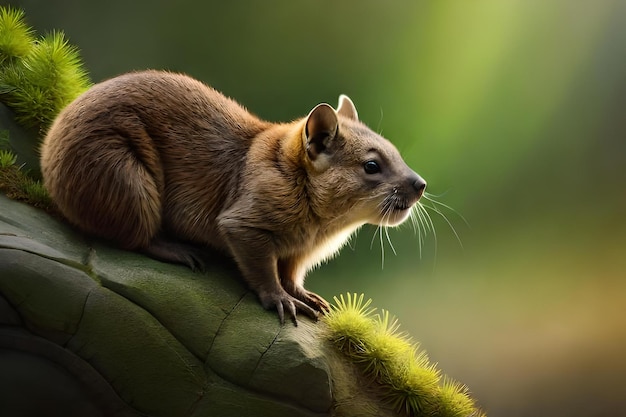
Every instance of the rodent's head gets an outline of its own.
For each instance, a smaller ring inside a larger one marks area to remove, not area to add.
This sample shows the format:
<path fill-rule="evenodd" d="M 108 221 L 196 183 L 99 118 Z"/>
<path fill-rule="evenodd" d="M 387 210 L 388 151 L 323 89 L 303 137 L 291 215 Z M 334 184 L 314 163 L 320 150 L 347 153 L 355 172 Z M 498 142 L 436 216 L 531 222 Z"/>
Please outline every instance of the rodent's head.
<path fill-rule="evenodd" d="M 317 106 L 310 112 L 305 122 L 302 137 L 306 151 L 307 168 L 314 193 L 311 197 L 319 215 L 330 217 L 341 217 L 348 223 L 368 223 L 386 226 L 398 225 L 408 218 L 411 209 L 423 194 L 427 183 L 406 164 L 393 144 L 370 129 L 358 120 L 358 114 L 352 101 L 347 96 L 341 95 L 337 110 L 324 103 Z"/>

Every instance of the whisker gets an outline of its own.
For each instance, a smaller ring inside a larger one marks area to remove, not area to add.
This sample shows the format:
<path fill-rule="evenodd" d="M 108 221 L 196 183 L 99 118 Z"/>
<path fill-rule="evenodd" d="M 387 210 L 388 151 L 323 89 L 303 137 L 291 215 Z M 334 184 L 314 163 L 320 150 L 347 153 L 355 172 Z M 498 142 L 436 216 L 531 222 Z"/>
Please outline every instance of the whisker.
<path fill-rule="evenodd" d="M 370 251 L 373 247 L 373 243 L 376 238 L 377 234 L 380 236 L 381 254 L 381 269 L 385 268 L 384 267 L 384 249 L 382 235 L 382 230 L 387 209 L 385 207 L 386 203 L 385 202 L 386 198 L 378 204 L 381 208 L 382 214 L 381 221 L 377 226 L 372 236 L 370 243 Z"/>
<path fill-rule="evenodd" d="M 469 226 L 468 221 L 459 213 L 450 206 L 435 199 L 435 195 L 425 192 L 423 200 L 416 203 L 410 210 L 409 215 L 414 234 L 417 235 L 420 259 L 422 259 L 424 254 L 424 250 L 428 236 L 431 232 L 434 245 L 434 260 L 433 267 L 435 267 L 438 255 L 439 237 L 430 211 L 434 212 L 444 220 L 452 231 L 462 250 L 464 247 L 460 236 L 445 210 L 450 211 L 462 219 L 465 224 Z M 377 207 L 380 212 L 380 222 L 376 227 L 370 241 L 370 249 L 373 249 L 374 241 L 377 239 L 380 245 L 381 257 L 381 268 L 384 269 L 386 250 L 385 246 L 387 243 L 394 255 L 398 255 L 394 245 L 387 225 L 394 212 L 396 205 L 406 204 L 397 193 L 395 189 L 393 194 L 381 195 L 374 197 L 368 197 L 368 199 L 374 198 L 378 199 Z"/>
<path fill-rule="evenodd" d="M 442 217 L 448 225 L 453 232 L 459 244 L 462 249 L 464 248 L 461 240 L 456 230 L 450 221 L 444 213 L 435 206 L 428 206 L 424 205 L 424 207 L 429 209 L 433 211 Z"/>
<path fill-rule="evenodd" d="M 388 242 L 393 253 L 397 256 L 397 253 L 391 241 L 389 233 L 389 229 L 388 227 L 384 227 L 386 238 L 387 242 Z"/>
<path fill-rule="evenodd" d="M 423 204 L 419 202 L 419 208 L 422 214 L 426 228 L 431 230 L 433 234 L 434 245 L 433 264 L 433 270 L 435 269 L 437 260 L 438 250 L 438 239 L 434 224 L 430 215 Z"/>
<path fill-rule="evenodd" d="M 384 269 L 384 265 L 385 255 L 384 247 L 383 234 L 382 230 L 383 226 L 379 226 L 379 232 L 380 240 L 379 238 L 381 249 L 381 270 Z"/>
<path fill-rule="evenodd" d="M 446 204 L 439 201 L 435 200 L 431 194 L 425 193 L 423 197 L 434 204 L 441 206 L 449 210 L 454 213 L 463 220 L 464 223 L 469 227 L 471 227 L 468 221 L 457 211 L 450 206 Z"/>
<path fill-rule="evenodd" d="M 433 218 L 430 212 L 434 212 L 444 220 L 452 231 L 461 248 L 464 249 L 460 236 L 445 210 L 449 211 L 460 217 L 465 224 L 469 226 L 468 221 L 459 213 L 450 206 L 435 199 L 435 195 L 428 193 L 424 193 L 423 200 L 417 202 L 410 210 L 409 215 L 414 234 L 417 235 L 419 255 L 422 260 L 428 236 L 431 232 L 434 245 L 433 249 L 434 253 L 433 269 L 436 268 L 438 253 L 439 239 Z M 385 195 L 379 195 L 375 197 L 367 197 L 370 199 L 374 198 L 378 199 L 377 207 L 380 213 L 380 222 L 376 227 L 370 241 L 370 249 L 373 249 L 374 241 L 377 239 L 380 244 L 381 258 L 381 268 L 384 269 L 385 259 L 385 246 L 387 243 L 395 256 L 397 253 L 390 234 L 388 225 L 390 219 L 394 214 L 395 207 L 405 205 L 406 203 L 394 188 L 394 193 Z"/>
<path fill-rule="evenodd" d="M 370 250 L 374 249 L 373 248 L 373 243 L 379 230 L 381 227 L 380 223 L 376 228 L 373 235 L 371 240 L 370 243 Z"/>
<path fill-rule="evenodd" d="M 393 207 L 395 203 L 395 195 L 388 195 L 381 203 L 381 209 L 382 213 L 381 217 L 381 221 L 377 229 L 378 234 L 381 247 L 381 268 L 385 269 L 384 268 L 385 252 L 385 240 L 388 242 L 391 249 L 395 256 L 397 253 L 389 235 L 389 228 L 385 226 L 388 222 L 389 218 L 393 215 Z M 383 232 L 385 235 L 383 238 Z M 375 239 L 375 233 L 373 237 Z"/>
<path fill-rule="evenodd" d="M 431 231 L 430 225 L 427 223 L 423 213 L 423 208 L 419 202 L 417 206 L 417 211 L 419 215 L 419 220 L 421 225 L 422 231 L 422 237 L 424 238 L 426 237 L 428 232 Z"/>
<path fill-rule="evenodd" d="M 435 194 L 425 191 L 424 193 L 424 197 L 438 198 L 442 197 L 446 195 L 448 191 L 444 191 L 444 192 L 439 194 Z"/>
<path fill-rule="evenodd" d="M 419 230 L 419 224 L 416 222 L 418 221 L 416 217 L 417 208 L 416 207 L 418 206 L 414 206 L 410 211 L 410 218 L 414 233 L 414 234 L 418 234 Z"/>
<path fill-rule="evenodd" d="M 389 236 L 388 231 L 388 227 L 384 226 L 387 222 L 390 217 L 391 217 L 392 213 L 393 198 L 390 197 L 388 203 L 385 208 L 385 211 L 382 217 L 382 223 L 379 232 L 381 248 L 382 258 L 382 263 L 381 268 L 384 269 L 384 248 L 383 229 L 387 240 L 395 256 L 397 254 Z"/>
<path fill-rule="evenodd" d="M 414 225 L 414 229 L 417 231 L 418 241 L 418 246 L 420 259 L 422 259 L 422 249 L 424 241 L 422 238 L 422 233 L 425 233 L 424 229 L 423 224 L 422 216 L 419 210 L 419 205 L 415 205 L 415 209 L 411 209 L 411 218 Z M 420 224 L 422 224 L 422 228 L 420 230 Z"/>

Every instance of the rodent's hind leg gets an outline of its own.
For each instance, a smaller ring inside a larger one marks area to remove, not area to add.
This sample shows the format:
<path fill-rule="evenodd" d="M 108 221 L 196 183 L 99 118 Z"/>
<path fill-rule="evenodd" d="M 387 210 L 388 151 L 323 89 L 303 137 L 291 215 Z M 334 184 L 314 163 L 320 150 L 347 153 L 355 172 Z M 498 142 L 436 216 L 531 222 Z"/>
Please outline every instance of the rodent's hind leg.
<path fill-rule="evenodd" d="M 199 247 L 172 240 L 169 240 L 161 236 L 156 236 L 150 241 L 149 245 L 139 250 L 143 253 L 155 259 L 170 263 L 182 264 L 189 267 L 193 271 L 200 271 L 202 272 L 206 270 L 206 264 L 204 258 L 205 252 Z"/>

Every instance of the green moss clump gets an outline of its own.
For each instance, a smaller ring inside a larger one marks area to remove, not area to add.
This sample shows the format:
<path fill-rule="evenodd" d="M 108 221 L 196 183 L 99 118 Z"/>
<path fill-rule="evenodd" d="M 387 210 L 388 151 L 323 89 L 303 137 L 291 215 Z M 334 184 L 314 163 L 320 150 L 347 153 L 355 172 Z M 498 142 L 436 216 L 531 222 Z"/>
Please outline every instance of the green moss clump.
<path fill-rule="evenodd" d="M 0 150 L 0 168 L 8 168 L 12 166 L 16 163 L 17 159 L 17 156 L 11 152 L 7 150 Z"/>
<path fill-rule="evenodd" d="M 77 48 L 69 44 L 63 32 L 55 31 L 38 39 L 34 38 L 33 31 L 24 21 L 24 13 L 20 10 L 0 7 L 0 99 L 15 112 L 17 122 L 28 127 L 38 127 L 42 133 L 61 110 L 91 85 L 82 63 Z"/>
<path fill-rule="evenodd" d="M 23 58 L 28 55 L 35 41 L 33 30 L 27 26 L 24 20 L 24 11 L 11 8 L 0 7 L 0 65 L 6 65 L 17 59 Z"/>
<path fill-rule="evenodd" d="M 47 211 L 52 214 L 56 214 L 54 206 L 47 192 L 40 181 L 34 179 L 22 170 L 15 164 L 16 156 L 9 151 L 0 150 L 0 190 L 12 199 L 29 203 L 29 204 Z"/>
<path fill-rule="evenodd" d="M 62 31 L 56 31 L 37 39 L 34 30 L 26 24 L 24 12 L 18 9 L 0 6 L 0 101 L 12 110 L 17 123 L 27 129 L 34 129 L 40 141 L 49 126 L 60 111 L 91 85 L 87 73 L 83 67 L 77 48 L 69 44 Z M 28 202 L 36 206 L 51 210 L 50 199 L 41 183 L 15 165 L 17 159 L 12 152 L 8 140 L 0 140 L 0 149 L 4 149 L 0 155 L 0 190 L 12 198 Z M 9 135 L 4 130 L 3 135 Z"/>
<path fill-rule="evenodd" d="M 375 314 L 375 308 L 370 308 L 371 298 L 364 302 L 364 295 L 349 294 L 334 298 L 335 304 L 324 319 L 329 328 L 329 339 L 354 362 L 358 364 L 366 377 L 379 386 L 382 399 L 393 407 L 396 412 L 411 416 L 446 417 L 477 417 L 483 415 L 469 395 L 466 387 L 442 375 L 435 365 L 430 362 L 425 351 L 419 349 L 419 345 L 411 342 L 407 335 L 399 332 L 399 322 L 384 309 L 380 314 Z"/>

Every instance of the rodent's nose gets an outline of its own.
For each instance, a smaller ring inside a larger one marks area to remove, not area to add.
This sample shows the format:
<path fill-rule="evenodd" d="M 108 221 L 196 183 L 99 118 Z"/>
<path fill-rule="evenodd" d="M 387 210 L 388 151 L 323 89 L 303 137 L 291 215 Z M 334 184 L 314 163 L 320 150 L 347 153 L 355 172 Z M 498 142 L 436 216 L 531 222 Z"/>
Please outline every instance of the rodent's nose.
<path fill-rule="evenodd" d="M 422 196 L 426 188 L 427 184 L 425 180 L 418 175 L 416 180 L 413 183 L 413 188 L 417 191 L 418 197 L 419 198 Z"/>

